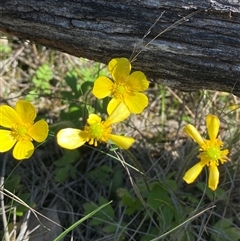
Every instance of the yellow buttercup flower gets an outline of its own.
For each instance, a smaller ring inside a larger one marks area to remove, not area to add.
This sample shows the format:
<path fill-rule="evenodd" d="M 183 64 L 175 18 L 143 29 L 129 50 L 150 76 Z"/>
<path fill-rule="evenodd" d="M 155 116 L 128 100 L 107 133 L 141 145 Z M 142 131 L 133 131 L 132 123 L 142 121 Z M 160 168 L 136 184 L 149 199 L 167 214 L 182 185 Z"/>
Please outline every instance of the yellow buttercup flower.
<path fill-rule="evenodd" d="M 107 109 L 108 114 L 111 114 L 118 104 L 122 102 L 126 105 L 130 113 L 138 114 L 141 113 L 148 104 L 148 99 L 146 95 L 140 92 L 144 91 L 149 87 L 149 83 L 144 73 L 140 71 L 136 71 L 130 74 L 131 70 L 131 65 L 130 61 L 126 58 L 115 58 L 110 61 L 108 65 L 108 69 L 112 76 L 113 81 L 106 76 L 102 76 L 97 79 L 94 84 L 93 91 L 94 96 L 100 99 L 109 96 L 114 96 L 109 103 Z"/>
<path fill-rule="evenodd" d="M 38 142 L 43 142 L 47 138 L 48 132 L 48 125 L 46 121 L 40 120 L 35 123 L 33 122 L 36 117 L 36 110 L 34 106 L 30 103 L 23 100 L 19 100 L 16 104 L 14 108 L 4 105 L 0 106 L 0 152 L 5 152 L 10 150 L 14 145 L 13 154 L 14 158 L 18 160 L 27 159 L 33 154 L 34 150 L 34 146 L 32 142 L 34 140 Z"/>
<path fill-rule="evenodd" d="M 130 137 L 112 134 L 112 125 L 122 121 L 128 117 L 129 113 L 125 105 L 119 104 L 117 107 L 106 120 L 107 121 L 102 121 L 101 117 L 95 114 L 90 114 L 86 124 L 83 130 L 72 128 L 66 128 L 59 131 L 57 135 L 57 141 L 60 146 L 67 149 L 75 149 L 81 146 L 86 142 L 87 142 L 91 145 L 97 146 L 98 142 L 103 142 L 108 143 L 108 141 L 111 141 L 121 148 L 123 149 L 127 149 L 134 143 L 134 139 Z"/>
<path fill-rule="evenodd" d="M 209 139 L 202 138 L 198 131 L 193 125 L 189 124 L 184 128 L 185 133 L 189 136 L 196 142 L 200 145 L 200 153 L 199 155 L 200 161 L 187 171 L 184 176 L 183 179 L 189 184 L 193 182 L 201 172 L 204 166 L 208 166 L 209 170 L 209 174 L 208 185 L 212 190 L 216 190 L 219 182 L 219 172 L 218 168 L 219 162 L 222 164 L 229 160 L 227 156 L 229 152 L 227 149 L 222 150 L 223 142 L 217 138 L 220 126 L 220 122 L 217 116 L 213 115 L 206 115 L 206 123 Z"/>

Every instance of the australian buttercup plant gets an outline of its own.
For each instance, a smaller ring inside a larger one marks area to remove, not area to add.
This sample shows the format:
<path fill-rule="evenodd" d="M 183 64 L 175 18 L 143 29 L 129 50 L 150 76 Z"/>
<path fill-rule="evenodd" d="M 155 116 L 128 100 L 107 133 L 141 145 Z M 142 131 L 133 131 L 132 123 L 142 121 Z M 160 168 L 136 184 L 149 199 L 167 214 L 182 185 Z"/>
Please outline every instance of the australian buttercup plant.
<path fill-rule="evenodd" d="M 4 152 L 9 151 L 13 146 L 13 155 L 15 159 L 20 160 L 27 159 L 31 157 L 34 151 L 34 146 L 32 142 L 35 141 L 40 143 L 46 140 L 48 133 L 48 123 L 44 120 L 40 120 L 34 123 L 36 116 L 36 110 L 34 106 L 30 103 L 23 100 L 19 100 L 16 104 L 14 108 L 7 105 L 0 106 L 0 152 Z"/>
<path fill-rule="evenodd" d="M 120 122 L 126 119 L 129 114 L 128 110 L 125 105 L 120 103 L 108 117 L 104 122 L 101 117 L 95 114 L 90 114 L 87 120 L 87 124 L 85 126 L 83 130 L 78 129 L 74 128 L 66 128 L 59 131 L 57 135 L 57 141 L 60 146 L 67 149 L 75 149 L 81 146 L 86 142 L 87 142 L 91 145 L 97 146 L 98 142 L 103 142 L 107 143 L 111 141 L 121 148 L 123 149 L 127 149 L 134 143 L 134 139 L 130 137 L 120 135 L 112 134 L 112 125 Z"/>
<path fill-rule="evenodd" d="M 131 73 L 131 62 L 126 58 L 113 58 L 108 64 L 108 69 L 112 77 L 100 76 L 94 83 L 92 92 L 95 97 L 99 99 L 109 96 L 112 97 L 107 106 L 108 117 L 104 120 L 98 114 L 89 114 L 87 122 L 82 130 L 77 128 L 65 128 L 60 130 L 57 134 L 57 142 L 61 147 L 72 150 L 80 147 L 86 143 L 97 147 L 98 143 L 113 143 L 123 149 L 129 149 L 135 140 L 131 137 L 113 133 L 113 127 L 114 125 L 127 119 L 130 114 L 139 114 L 148 106 L 148 98 L 143 92 L 148 88 L 149 82 L 143 72 L 139 71 L 135 71 Z M 13 156 L 18 160 L 30 158 L 33 153 L 35 148 L 33 142 L 34 141 L 41 143 L 46 140 L 48 133 L 48 123 L 44 120 L 40 120 L 34 123 L 36 116 L 36 108 L 30 103 L 20 99 L 13 108 L 7 105 L 0 106 L 0 152 L 5 152 L 13 148 Z M 206 115 L 206 121 L 208 138 L 203 138 L 194 126 L 190 124 L 184 127 L 184 132 L 200 145 L 199 153 L 200 161 L 187 171 L 183 178 L 188 184 L 194 182 L 197 177 L 206 165 L 209 170 L 208 187 L 215 191 L 219 182 L 219 172 L 218 168 L 219 164 L 223 164 L 229 160 L 227 156 L 229 151 L 225 149 L 222 150 L 223 142 L 218 137 L 220 122 L 217 116 L 213 115 Z"/>
<path fill-rule="evenodd" d="M 113 78 L 111 79 L 105 76 L 101 76 L 95 81 L 93 89 L 93 93 L 96 97 L 100 99 L 108 96 L 112 97 L 107 107 L 108 114 L 111 114 L 116 107 L 117 107 L 120 102 L 127 106 L 129 113 L 139 114 L 147 107 L 148 103 L 148 99 L 146 95 L 142 92 L 148 89 L 149 83 L 144 73 L 140 71 L 131 72 L 132 67 L 130 61 L 126 58 L 113 58 L 108 64 L 108 70 Z"/>
<path fill-rule="evenodd" d="M 193 182 L 201 172 L 205 165 L 209 170 L 208 187 L 215 191 L 219 182 L 219 172 L 218 168 L 219 164 L 223 164 L 229 160 L 227 156 L 229 152 L 227 149 L 222 150 L 223 143 L 218 137 L 217 139 L 220 125 L 219 117 L 210 114 L 206 116 L 206 127 L 207 125 L 208 138 L 203 138 L 197 130 L 193 125 L 189 124 L 184 128 L 184 132 L 196 142 L 197 142 L 200 147 L 200 153 L 198 156 L 200 159 L 200 161 L 187 171 L 184 176 L 183 179 L 189 184 Z"/>

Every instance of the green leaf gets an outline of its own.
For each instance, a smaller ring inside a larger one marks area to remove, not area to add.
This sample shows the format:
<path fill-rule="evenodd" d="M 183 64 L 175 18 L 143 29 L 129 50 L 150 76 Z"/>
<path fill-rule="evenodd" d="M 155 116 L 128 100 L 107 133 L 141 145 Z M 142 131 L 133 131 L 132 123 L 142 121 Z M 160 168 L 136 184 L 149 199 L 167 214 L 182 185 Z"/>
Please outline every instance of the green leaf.
<path fill-rule="evenodd" d="M 153 209 L 158 212 L 159 210 L 160 205 L 164 204 L 168 202 L 170 198 L 169 199 L 167 191 L 158 184 L 155 184 L 151 190 L 147 198 L 147 204 Z"/>
<path fill-rule="evenodd" d="M 100 182 L 101 183 L 108 185 L 109 183 L 109 181 L 112 177 L 113 172 L 112 168 L 106 165 L 104 165 L 99 167 L 98 167 L 90 171 L 89 171 L 87 175 L 88 179 Z"/>
<path fill-rule="evenodd" d="M 114 210 L 111 205 L 109 205 L 105 207 L 102 211 L 102 212 L 106 212 L 105 213 L 109 218 L 113 219 L 115 215 L 114 214 Z M 108 202 L 108 200 L 101 196 L 99 199 L 99 204 L 102 205 L 103 205 Z"/>
<path fill-rule="evenodd" d="M 91 90 L 93 86 L 93 82 L 87 81 L 85 81 L 81 86 L 81 91 L 83 95 L 84 95 Z"/>
<path fill-rule="evenodd" d="M 0 47 L 0 53 L 5 54 L 9 54 L 12 50 L 12 48 L 6 44 L 2 44 L 1 42 Z"/>
<path fill-rule="evenodd" d="M 68 176 L 68 169 L 65 167 L 61 167 L 63 168 L 59 168 L 54 171 L 54 177 L 57 182 L 62 182 L 66 181 L 66 180 Z"/>
<path fill-rule="evenodd" d="M 30 90 L 27 95 L 26 94 L 25 100 L 30 102 L 36 99 L 38 96 L 39 95 L 36 89 L 32 89 L 34 90 Z"/>
<path fill-rule="evenodd" d="M 70 163 L 74 163 L 80 156 L 80 154 L 78 150 L 77 149 L 73 150 L 70 150 L 64 149 L 64 154 L 61 158 L 54 162 L 54 165 L 57 166 L 65 166 Z"/>
<path fill-rule="evenodd" d="M 11 192 L 15 192 L 15 194 L 18 190 L 22 189 L 22 185 L 20 184 L 21 180 L 21 176 L 17 174 L 13 174 L 9 176 L 8 177 L 4 183 L 4 188 L 10 191 Z"/>
<path fill-rule="evenodd" d="M 203 192 L 205 191 L 208 198 L 212 201 L 214 201 L 216 199 L 220 199 L 224 201 L 226 201 L 228 197 L 227 196 L 226 194 L 225 196 L 226 191 L 221 188 L 218 187 L 215 192 L 208 187 L 206 187 L 206 183 L 202 182 L 199 182 L 195 185 Z"/>
<path fill-rule="evenodd" d="M 71 89 L 74 93 L 75 94 L 75 98 L 78 98 L 79 97 L 79 93 L 77 88 L 77 84 L 78 76 L 76 72 L 72 71 L 68 72 L 67 73 L 65 79 L 66 82 Z"/>
<path fill-rule="evenodd" d="M 133 197 L 127 189 L 123 188 L 119 188 L 118 190 L 117 188 L 117 194 L 121 199 L 121 205 L 125 206 L 126 208 L 125 214 L 132 215 L 133 213 L 142 209 L 142 204 L 138 197 Z"/>
<path fill-rule="evenodd" d="M 170 205 L 172 204 L 165 203 L 165 205 L 161 206 L 161 212 L 160 210 L 161 215 L 158 218 L 159 222 L 159 226 L 163 228 L 165 227 L 169 227 L 169 226 L 171 227 L 174 223 L 173 224 L 173 220 L 175 213 L 175 211 L 173 206 Z"/>
<path fill-rule="evenodd" d="M 47 81 L 47 82 L 53 78 L 53 75 L 52 70 L 49 66 L 48 64 L 44 64 L 38 68 L 36 72 L 36 78 L 40 80 Z"/>
<path fill-rule="evenodd" d="M 80 156 L 80 152 L 79 154 L 78 150 L 63 150 L 65 151 L 63 157 L 62 157 L 53 163 L 57 167 L 55 171 L 54 172 L 54 176 L 56 181 L 64 182 L 69 176 L 74 179 L 76 178 L 76 173 L 77 171 L 73 165 L 73 164 Z"/>
<path fill-rule="evenodd" d="M 117 166 L 115 169 L 114 167 L 112 180 L 111 191 L 111 195 L 115 196 L 116 194 L 117 189 L 121 187 L 123 184 L 123 173 L 121 168 L 119 167 L 121 166 Z"/>
<path fill-rule="evenodd" d="M 216 224 L 215 222 L 214 228 L 211 233 L 211 235 L 214 241 L 228 241 L 226 240 L 233 241 L 239 241 L 240 233 L 240 228 L 237 228 L 233 226 L 232 221 L 233 221 L 232 218 L 228 218 L 230 219 L 220 219 Z"/>
<path fill-rule="evenodd" d="M 108 234 L 115 233 L 116 230 L 118 226 L 116 225 L 118 224 L 113 225 L 115 224 L 108 224 L 110 225 L 106 225 L 103 229 L 104 232 Z"/>
<path fill-rule="evenodd" d="M 73 94 L 72 92 L 68 91 L 61 91 L 61 94 L 63 98 L 69 100 L 69 101 L 76 98 Z"/>

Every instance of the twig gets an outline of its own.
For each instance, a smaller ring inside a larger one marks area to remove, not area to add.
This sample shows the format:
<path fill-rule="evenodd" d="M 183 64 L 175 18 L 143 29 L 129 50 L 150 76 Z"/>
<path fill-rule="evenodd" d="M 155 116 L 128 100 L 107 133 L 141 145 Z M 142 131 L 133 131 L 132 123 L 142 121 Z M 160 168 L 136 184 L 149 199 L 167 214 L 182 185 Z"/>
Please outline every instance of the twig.
<path fill-rule="evenodd" d="M 185 17 L 184 17 L 172 24 L 168 27 L 159 33 L 144 46 L 143 47 L 134 57 L 132 57 L 131 62 L 134 62 L 137 58 L 140 53 L 149 45 L 156 39 L 160 36 L 166 32 L 170 31 L 180 25 L 187 21 L 192 17 L 202 11 L 203 11 L 203 9 L 199 9 L 190 14 Z M 144 36 L 142 40 L 139 42 L 141 43 L 145 37 L 149 34 L 152 28 L 156 23 L 158 21 L 159 21 L 162 16 L 164 12 L 163 12 L 153 25 L 150 28 Z M 135 52 L 135 47 L 134 50 Z M 132 53 L 131 57 L 132 55 L 133 55 Z"/>

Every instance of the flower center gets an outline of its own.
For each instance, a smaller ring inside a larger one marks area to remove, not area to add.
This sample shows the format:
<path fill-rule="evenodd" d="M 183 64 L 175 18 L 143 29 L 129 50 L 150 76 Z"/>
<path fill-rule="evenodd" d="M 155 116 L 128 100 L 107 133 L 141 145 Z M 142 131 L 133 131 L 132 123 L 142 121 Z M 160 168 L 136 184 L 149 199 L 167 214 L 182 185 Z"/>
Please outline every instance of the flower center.
<path fill-rule="evenodd" d="M 89 132 L 92 138 L 96 138 L 97 139 L 101 138 L 104 132 L 104 129 L 101 123 L 95 123 L 89 126 Z"/>
<path fill-rule="evenodd" d="M 17 124 L 12 130 L 11 134 L 14 139 L 18 141 L 25 140 L 31 140 L 31 139 L 28 134 L 29 127 L 26 125 L 21 124 Z"/>
<path fill-rule="evenodd" d="M 17 131 L 17 133 L 21 136 L 23 136 L 27 134 L 27 130 L 26 126 L 19 126 L 16 131 Z"/>
<path fill-rule="evenodd" d="M 84 129 L 88 134 L 87 142 L 91 145 L 97 146 L 97 142 L 100 141 L 104 142 L 108 142 L 108 134 L 112 133 L 111 132 L 111 127 L 108 127 L 104 126 L 104 122 L 96 122 L 89 125 L 86 125 Z"/>
<path fill-rule="evenodd" d="M 129 89 L 127 85 L 124 83 L 115 83 L 113 87 L 112 94 L 113 92 L 114 98 L 122 100 L 126 94 L 130 93 L 129 92 Z"/>
<path fill-rule="evenodd" d="M 220 148 L 216 147 L 210 147 L 207 149 L 207 153 L 209 157 L 209 158 L 215 161 L 218 161 L 221 157 L 221 152 Z"/>

